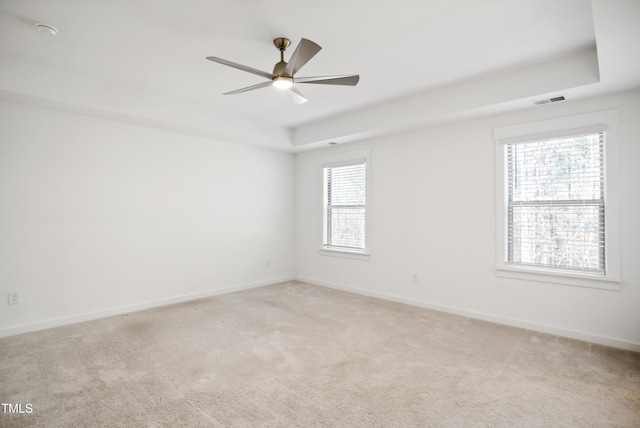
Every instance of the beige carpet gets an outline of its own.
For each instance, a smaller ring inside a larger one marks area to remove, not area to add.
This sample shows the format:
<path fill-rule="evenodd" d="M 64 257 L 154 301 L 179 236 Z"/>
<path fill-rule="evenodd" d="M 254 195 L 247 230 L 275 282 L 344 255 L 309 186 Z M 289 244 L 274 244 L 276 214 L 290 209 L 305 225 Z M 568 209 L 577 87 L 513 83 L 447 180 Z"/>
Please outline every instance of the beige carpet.
<path fill-rule="evenodd" d="M 143 426 L 414 427 L 640 427 L 640 354 L 632 353 L 304 284 L 293 282 L 34 333 L 0 339 L 0 402 L 31 405 L 32 413 L 0 413 L 0 426 Z"/>

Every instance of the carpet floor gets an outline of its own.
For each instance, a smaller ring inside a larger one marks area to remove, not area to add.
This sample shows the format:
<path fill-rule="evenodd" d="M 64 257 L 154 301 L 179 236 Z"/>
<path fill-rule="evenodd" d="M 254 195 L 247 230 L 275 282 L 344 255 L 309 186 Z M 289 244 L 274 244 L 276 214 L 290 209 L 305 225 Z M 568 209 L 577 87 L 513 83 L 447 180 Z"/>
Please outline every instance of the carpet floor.
<path fill-rule="evenodd" d="M 328 289 L 298 282 L 281 284 L 47 330 L 0 339 L 0 401 L 14 406 L 0 411 L 0 426 L 53 427 L 57 426 L 274 427 L 640 427 L 640 354 Z M 15 413 L 17 403 L 23 413 Z"/>

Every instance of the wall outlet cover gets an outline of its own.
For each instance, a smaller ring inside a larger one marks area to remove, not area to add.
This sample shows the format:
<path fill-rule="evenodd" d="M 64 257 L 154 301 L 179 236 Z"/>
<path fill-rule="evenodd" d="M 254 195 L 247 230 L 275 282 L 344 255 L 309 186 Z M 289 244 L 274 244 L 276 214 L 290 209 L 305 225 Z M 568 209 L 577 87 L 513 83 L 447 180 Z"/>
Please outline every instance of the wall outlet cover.
<path fill-rule="evenodd" d="M 8 293 L 8 304 L 11 305 L 19 304 L 20 303 L 19 294 L 18 292 L 12 292 Z"/>

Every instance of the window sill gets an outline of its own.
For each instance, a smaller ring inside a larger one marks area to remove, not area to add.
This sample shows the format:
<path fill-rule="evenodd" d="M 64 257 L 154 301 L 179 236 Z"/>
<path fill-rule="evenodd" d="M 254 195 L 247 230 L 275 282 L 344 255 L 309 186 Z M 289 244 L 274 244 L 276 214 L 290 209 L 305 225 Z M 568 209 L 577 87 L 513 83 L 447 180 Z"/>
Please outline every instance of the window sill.
<path fill-rule="evenodd" d="M 321 255 L 326 256 L 346 258 L 369 261 L 371 257 L 369 253 L 359 252 L 355 252 L 343 250 L 338 250 L 322 248 L 318 251 Z"/>
<path fill-rule="evenodd" d="M 512 267 L 500 266 L 496 268 L 496 276 L 501 277 L 565 285 L 602 289 L 616 291 L 621 291 L 620 279 L 609 276 L 600 276 L 584 274 L 576 274 L 524 268 L 518 267 Z"/>

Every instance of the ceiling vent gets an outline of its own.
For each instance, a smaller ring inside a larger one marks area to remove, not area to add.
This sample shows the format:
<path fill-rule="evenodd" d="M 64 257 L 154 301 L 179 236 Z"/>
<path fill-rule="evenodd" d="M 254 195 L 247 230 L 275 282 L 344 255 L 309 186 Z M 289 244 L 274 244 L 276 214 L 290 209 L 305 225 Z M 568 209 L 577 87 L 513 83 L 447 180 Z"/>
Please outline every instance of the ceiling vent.
<path fill-rule="evenodd" d="M 556 96 L 558 97 L 547 98 L 549 99 L 544 99 L 533 101 L 533 104 L 536 105 L 540 105 L 547 104 L 555 102 L 557 102 L 565 100 L 565 97 L 563 96 Z"/>

